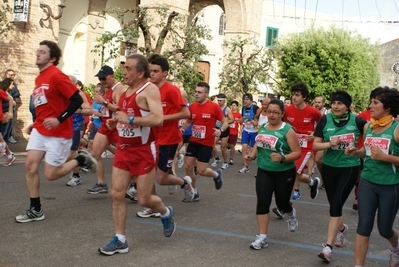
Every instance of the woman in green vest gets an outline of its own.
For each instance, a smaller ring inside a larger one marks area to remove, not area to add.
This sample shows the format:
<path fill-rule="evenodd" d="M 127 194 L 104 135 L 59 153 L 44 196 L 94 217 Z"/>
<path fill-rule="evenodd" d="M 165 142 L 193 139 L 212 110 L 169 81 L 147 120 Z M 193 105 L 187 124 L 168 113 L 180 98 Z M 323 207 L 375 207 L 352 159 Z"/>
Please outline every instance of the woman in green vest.
<path fill-rule="evenodd" d="M 256 187 L 257 201 L 256 212 L 259 234 L 256 239 L 249 247 L 257 250 L 268 246 L 268 240 L 267 235 L 270 216 L 270 205 L 272 201 L 273 191 L 275 196 L 275 200 L 278 208 L 288 215 L 288 227 L 291 232 L 295 231 L 298 225 L 296 217 L 296 212 L 290 202 L 291 193 L 295 182 L 296 173 L 295 164 L 295 160 L 299 159 L 301 155 L 301 151 L 298 139 L 291 125 L 282 121 L 284 114 L 284 105 L 282 101 L 278 99 L 272 99 L 269 104 L 266 111 L 268 122 L 259 126 L 259 132 L 255 139 L 255 144 L 250 155 L 245 156 L 245 160 L 253 160 L 257 155 L 257 166 Z"/>
<path fill-rule="evenodd" d="M 363 119 L 350 112 L 350 107 L 352 103 L 352 98 L 348 93 L 342 90 L 338 90 L 331 95 L 331 111 L 320 119 L 318 123 L 314 134 L 315 138 L 314 140 L 313 149 L 317 151 L 324 151 L 323 153 L 321 173 L 323 180 L 327 197 L 330 207 L 329 211 L 330 215 L 328 229 L 327 240 L 318 256 L 326 262 L 331 262 L 333 245 L 340 247 L 344 245 L 345 241 L 345 236 L 348 230 L 348 226 L 343 223 L 342 212 L 343 206 L 351 192 L 357 180 L 360 169 L 360 159 L 349 156 L 345 154 L 345 149 L 349 146 L 357 146 L 359 135 L 363 132 L 364 126 L 367 122 Z"/>
<path fill-rule="evenodd" d="M 371 92 L 371 101 L 369 107 L 370 108 L 371 120 L 365 127 L 364 132 L 364 147 L 358 150 L 354 147 L 348 147 L 345 152 L 347 155 L 360 157 L 364 157 L 364 165 L 359 186 L 358 223 L 354 249 L 355 259 L 355 263 L 357 267 L 363 267 L 368 249 L 370 235 L 374 225 L 375 217 L 377 214 L 377 223 L 379 234 L 383 237 L 387 239 L 391 246 L 389 264 L 390 267 L 395 267 L 399 266 L 399 256 L 398 233 L 393 227 L 394 221 L 399 208 L 399 131 L 398 129 L 399 123 L 393 120 L 399 115 L 399 92 L 395 89 L 385 88 L 378 87 Z"/>

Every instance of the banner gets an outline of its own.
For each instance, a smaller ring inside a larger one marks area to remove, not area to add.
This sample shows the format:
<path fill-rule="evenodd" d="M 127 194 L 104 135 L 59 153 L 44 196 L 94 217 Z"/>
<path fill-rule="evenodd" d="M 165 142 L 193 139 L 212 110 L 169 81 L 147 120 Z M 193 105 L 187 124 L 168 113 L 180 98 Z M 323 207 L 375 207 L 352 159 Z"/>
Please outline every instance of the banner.
<path fill-rule="evenodd" d="M 29 4 L 29 0 L 15 0 L 14 2 L 13 17 L 12 22 L 27 22 L 28 20 Z"/>

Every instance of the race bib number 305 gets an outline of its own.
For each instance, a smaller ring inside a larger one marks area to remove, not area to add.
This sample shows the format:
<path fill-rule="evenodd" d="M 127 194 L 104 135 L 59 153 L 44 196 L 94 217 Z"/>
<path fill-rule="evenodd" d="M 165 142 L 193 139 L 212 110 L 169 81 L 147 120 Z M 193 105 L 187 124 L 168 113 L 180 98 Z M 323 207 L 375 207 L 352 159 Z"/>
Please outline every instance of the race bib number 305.
<path fill-rule="evenodd" d="M 192 131 L 192 135 L 193 137 L 201 139 L 205 139 L 206 133 L 206 126 L 197 125 L 193 125 Z"/>
<path fill-rule="evenodd" d="M 348 147 L 350 146 L 354 146 L 355 141 L 355 137 L 353 133 L 349 133 L 351 134 L 346 134 L 338 135 L 339 140 L 339 144 L 335 146 L 334 146 L 330 149 L 337 150 L 344 150 Z M 330 139 L 331 141 L 331 136 Z"/>

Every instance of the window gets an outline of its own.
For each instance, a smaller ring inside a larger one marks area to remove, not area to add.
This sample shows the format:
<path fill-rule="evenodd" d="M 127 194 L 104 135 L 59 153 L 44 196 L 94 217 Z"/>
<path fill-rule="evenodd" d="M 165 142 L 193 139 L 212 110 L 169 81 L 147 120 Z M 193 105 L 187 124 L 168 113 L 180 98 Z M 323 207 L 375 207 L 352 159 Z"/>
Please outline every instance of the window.
<path fill-rule="evenodd" d="M 267 26 L 266 39 L 266 47 L 270 47 L 274 45 L 277 40 L 278 36 L 278 28 L 268 27 Z"/>
<path fill-rule="evenodd" d="M 226 17 L 224 13 L 223 12 L 220 16 L 219 23 L 219 35 L 224 35 L 224 33 L 226 26 Z"/>

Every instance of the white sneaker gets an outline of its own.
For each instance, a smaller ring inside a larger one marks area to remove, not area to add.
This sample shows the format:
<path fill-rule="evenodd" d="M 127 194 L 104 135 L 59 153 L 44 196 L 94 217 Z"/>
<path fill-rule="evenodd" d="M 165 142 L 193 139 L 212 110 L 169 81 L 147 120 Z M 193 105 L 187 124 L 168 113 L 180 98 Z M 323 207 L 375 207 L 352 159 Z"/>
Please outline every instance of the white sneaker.
<path fill-rule="evenodd" d="M 125 198 L 129 198 L 131 201 L 136 202 L 137 202 L 137 189 L 136 189 L 134 184 L 131 183 L 129 186 L 128 190 L 126 191 Z"/>
<path fill-rule="evenodd" d="M 318 257 L 322 259 L 324 261 L 328 263 L 328 261 L 329 263 L 332 257 L 332 251 L 330 247 L 325 244 L 323 244 L 323 249 L 320 253 L 319 251 Z"/>
<path fill-rule="evenodd" d="M 17 141 L 12 137 L 14 136 L 11 136 L 8 141 L 13 144 L 17 143 Z"/>
<path fill-rule="evenodd" d="M 394 252 L 390 249 L 389 251 L 390 253 L 389 266 L 391 267 L 395 267 L 399 266 L 399 254 L 397 251 L 396 253 Z"/>
<path fill-rule="evenodd" d="M 338 232 L 335 239 L 334 244 L 337 247 L 342 247 L 345 243 L 345 237 L 347 233 L 348 229 L 348 226 L 345 224 L 343 224 L 344 228 L 344 231 L 343 232 L 339 231 Z"/>
<path fill-rule="evenodd" d="M 215 158 L 212 164 L 211 165 L 212 167 L 216 167 L 218 163 L 222 162 L 221 161 L 220 157 L 219 159 L 217 159 Z"/>
<path fill-rule="evenodd" d="M 296 218 L 295 216 L 295 218 L 289 217 L 289 219 L 287 221 L 288 225 L 288 229 L 292 232 L 295 232 L 298 226 L 298 222 Z"/>
<path fill-rule="evenodd" d="M 101 155 L 101 158 L 106 158 L 108 155 L 108 151 L 104 151 Z"/>
<path fill-rule="evenodd" d="M 69 186 L 74 186 L 72 187 L 82 184 L 82 179 L 79 177 L 72 175 L 70 180 L 68 181 L 66 185 Z"/>
<path fill-rule="evenodd" d="M 250 171 L 249 167 L 245 167 L 245 165 L 243 168 L 239 170 L 239 173 L 249 173 Z"/>
<path fill-rule="evenodd" d="M 223 163 L 221 169 L 225 169 L 224 170 L 228 168 L 228 163 Z"/>
<path fill-rule="evenodd" d="M 144 210 L 142 211 L 137 212 L 136 215 L 139 217 L 143 218 L 158 217 L 156 218 L 161 217 L 161 213 L 159 212 L 155 212 L 153 211 L 149 208 L 144 208 Z"/>
<path fill-rule="evenodd" d="M 168 191 L 169 195 L 174 195 L 176 193 L 177 189 L 177 185 L 169 185 L 168 187 Z"/>
<path fill-rule="evenodd" d="M 182 168 L 184 164 L 184 155 L 183 154 L 179 154 L 178 157 L 178 168 Z"/>
<path fill-rule="evenodd" d="M 264 248 L 268 247 L 268 238 L 262 238 L 259 234 L 258 236 L 257 234 L 256 239 L 252 244 L 251 242 L 250 248 L 257 250 L 261 250 L 259 249 Z"/>

